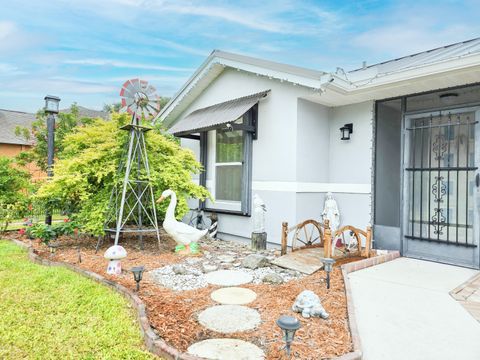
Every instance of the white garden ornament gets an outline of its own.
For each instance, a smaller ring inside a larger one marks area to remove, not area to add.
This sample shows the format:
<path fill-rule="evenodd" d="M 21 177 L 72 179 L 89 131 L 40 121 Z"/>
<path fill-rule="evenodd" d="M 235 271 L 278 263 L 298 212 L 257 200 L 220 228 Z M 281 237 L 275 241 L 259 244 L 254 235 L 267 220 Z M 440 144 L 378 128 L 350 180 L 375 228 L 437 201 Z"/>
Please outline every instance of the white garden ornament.
<path fill-rule="evenodd" d="M 113 245 L 105 251 L 104 257 L 109 260 L 107 270 L 107 274 L 112 275 L 121 275 L 121 260 L 127 256 L 127 252 L 122 246 L 118 245 Z"/>
<path fill-rule="evenodd" d="M 169 189 L 164 191 L 161 196 L 156 202 L 160 202 L 169 197 L 170 197 L 170 202 L 168 206 L 163 224 L 165 231 L 175 240 L 178 245 L 182 245 L 187 247 L 193 242 L 197 242 L 204 236 L 208 233 L 208 229 L 203 230 L 199 230 L 193 227 L 181 222 L 177 221 L 175 217 L 175 210 L 177 203 L 177 198 L 175 192 Z"/>
<path fill-rule="evenodd" d="M 333 235 L 338 229 L 340 224 L 340 215 L 337 203 L 333 196 L 331 192 L 328 192 L 325 199 L 324 209 L 322 215 L 323 221 L 329 220 L 329 226 L 331 231 Z"/>

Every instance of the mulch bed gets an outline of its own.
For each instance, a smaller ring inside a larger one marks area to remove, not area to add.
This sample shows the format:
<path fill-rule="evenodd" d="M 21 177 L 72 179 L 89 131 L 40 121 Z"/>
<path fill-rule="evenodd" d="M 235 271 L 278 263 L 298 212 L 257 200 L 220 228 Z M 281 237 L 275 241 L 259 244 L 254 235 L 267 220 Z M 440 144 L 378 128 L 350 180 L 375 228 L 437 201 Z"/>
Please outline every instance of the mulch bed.
<path fill-rule="evenodd" d="M 191 344 L 205 339 L 226 337 L 242 339 L 254 343 L 265 351 L 267 359 L 287 359 L 283 349 L 282 333 L 274 321 L 282 315 L 292 315 L 299 319 L 302 326 L 297 332 L 292 348 L 292 359 L 325 359 L 342 355 L 354 350 L 348 324 L 348 316 L 343 278 L 339 266 L 344 263 L 363 259 L 357 257 L 338 260 L 331 275 L 331 288 L 327 291 L 324 278 L 325 273 L 321 271 L 298 280 L 293 280 L 281 285 L 253 284 L 243 285 L 257 293 L 257 298 L 254 302 L 246 305 L 259 311 L 263 322 L 259 327 L 251 331 L 225 335 L 208 330 L 198 323 L 197 316 L 200 311 L 216 303 L 209 296 L 219 286 L 214 286 L 188 291 L 175 291 L 162 287 L 151 280 L 147 274 L 141 284 L 139 295 L 146 305 L 148 317 L 152 327 L 167 342 L 184 353 Z M 56 261 L 63 261 L 97 273 L 110 280 L 116 281 L 130 289 L 135 289 L 132 273 L 124 271 L 121 276 L 115 277 L 105 274 L 107 262 L 103 256 L 104 252 L 112 244 L 106 244 L 95 254 L 96 239 L 89 238 L 75 239 L 62 237 L 55 242 L 61 245 L 53 257 L 45 245 L 25 238 L 12 231 L 8 237 L 31 243 L 38 254 Z M 126 238 L 120 243 L 127 249 L 128 257 L 122 261 L 123 270 L 138 265 L 144 265 L 147 271 L 170 264 L 180 262 L 182 258 L 172 253 L 175 243 L 162 235 L 162 249 L 160 253 L 156 241 L 152 239 L 145 239 L 145 249 L 140 251 L 137 238 Z M 330 315 L 328 321 L 317 318 L 304 319 L 300 314 L 290 311 L 297 294 L 306 289 L 313 291 L 321 298 L 323 306 Z M 82 258 L 79 263 L 79 252 Z"/>

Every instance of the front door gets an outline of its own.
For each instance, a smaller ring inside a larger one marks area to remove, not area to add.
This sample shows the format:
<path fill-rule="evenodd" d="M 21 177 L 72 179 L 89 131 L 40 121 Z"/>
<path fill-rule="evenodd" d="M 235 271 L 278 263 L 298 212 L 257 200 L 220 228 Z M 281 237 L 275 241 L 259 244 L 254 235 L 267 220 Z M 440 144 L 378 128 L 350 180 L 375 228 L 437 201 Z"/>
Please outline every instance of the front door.
<path fill-rule="evenodd" d="M 480 153 L 479 108 L 467 108 L 463 109 L 418 114 L 405 116 L 404 127 L 404 146 L 403 207 L 403 251 L 406 256 L 478 268 L 480 257 L 479 249 L 480 197 L 480 180 L 479 167 Z"/>

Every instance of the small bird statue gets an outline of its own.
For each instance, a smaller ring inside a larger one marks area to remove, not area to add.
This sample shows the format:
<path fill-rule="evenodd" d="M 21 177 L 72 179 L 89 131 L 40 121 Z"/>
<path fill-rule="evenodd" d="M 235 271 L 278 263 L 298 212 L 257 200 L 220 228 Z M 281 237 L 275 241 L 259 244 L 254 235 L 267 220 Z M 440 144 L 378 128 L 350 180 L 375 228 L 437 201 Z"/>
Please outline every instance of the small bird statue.
<path fill-rule="evenodd" d="M 208 229 L 203 230 L 199 230 L 175 219 L 175 210 L 177 202 L 177 198 L 175 192 L 169 189 L 163 192 L 161 196 L 156 202 L 160 202 L 169 197 L 171 198 L 170 203 L 167 209 L 165 218 L 163 224 L 165 231 L 175 240 L 178 245 L 186 247 L 186 252 L 190 252 L 190 244 L 193 242 L 197 242 L 208 233 Z"/>

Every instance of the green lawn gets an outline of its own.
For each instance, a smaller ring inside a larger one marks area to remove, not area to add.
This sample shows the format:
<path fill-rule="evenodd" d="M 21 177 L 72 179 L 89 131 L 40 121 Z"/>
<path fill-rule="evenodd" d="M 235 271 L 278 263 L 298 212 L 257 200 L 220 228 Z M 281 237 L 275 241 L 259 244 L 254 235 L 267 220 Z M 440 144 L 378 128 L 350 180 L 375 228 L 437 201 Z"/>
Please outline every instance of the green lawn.
<path fill-rule="evenodd" d="M 103 286 L 64 268 L 47 267 L 31 263 L 27 258 L 27 254 L 25 250 L 7 241 L 0 241 L 0 359 L 151 359 L 152 357 L 143 347 L 143 343 L 133 310 L 122 296 Z"/>

